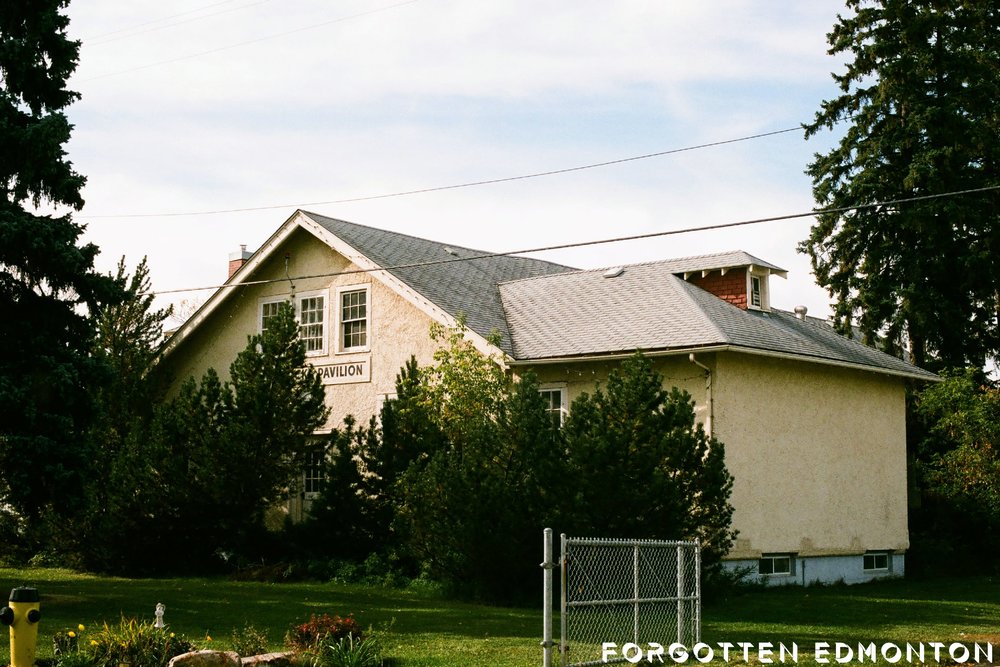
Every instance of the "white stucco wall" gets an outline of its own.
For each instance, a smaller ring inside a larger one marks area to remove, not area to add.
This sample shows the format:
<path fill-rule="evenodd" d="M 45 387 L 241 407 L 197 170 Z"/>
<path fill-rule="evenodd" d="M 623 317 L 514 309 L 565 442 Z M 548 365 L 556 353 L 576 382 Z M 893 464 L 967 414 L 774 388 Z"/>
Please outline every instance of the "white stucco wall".
<path fill-rule="evenodd" d="M 732 500 L 735 509 L 734 525 L 741 533 L 728 557 L 756 559 L 763 553 L 793 552 L 801 557 L 861 554 L 868 550 L 904 550 L 908 548 L 904 381 L 873 373 L 747 354 L 720 353 L 715 374 L 715 435 L 725 444 L 727 463 L 735 479 Z"/>
<path fill-rule="evenodd" d="M 725 444 L 727 464 L 735 479 L 732 500 L 739 537 L 728 558 L 751 563 L 763 553 L 793 553 L 802 558 L 862 555 L 867 550 L 904 551 L 908 546 L 906 515 L 905 404 L 903 381 L 882 375 L 820 364 L 732 352 L 698 353 L 697 360 L 711 369 L 712 433 Z M 327 428 L 338 427 L 349 413 L 363 423 L 376 412 L 379 397 L 393 392 L 396 374 L 412 353 L 422 365 L 431 363 L 436 344 L 428 336 L 432 318 L 370 273 L 347 274 L 295 280 L 294 293 L 320 292 L 327 297 L 327 354 L 308 358 L 316 366 L 362 360 L 369 365 L 371 375 L 360 382 L 325 385 L 331 415 Z M 296 229 L 246 277 L 251 280 L 279 279 L 273 283 L 239 288 L 171 351 L 164 363 L 176 379 L 174 389 L 186 377 L 200 378 L 211 365 L 226 379 L 230 363 L 258 329 L 261 300 L 289 295 L 293 289 L 284 276 L 297 275 L 340 273 L 357 268 L 306 230 Z M 370 351 L 340 355 L 336 353 L 337 287 L 370 285 L 369 319 Z M 568 405 L 583 392 L 605 383 L 610 370 L 621 363 L 617 360 L 531 365 L 542 385 L 564 388 Z M 705 371 L 683 354 L 651 357 L 666 386 L 677 386 L 691 393 L 699 422 L 709 422 L 709 405 Z M 296 515 L 301 507 L 294 500 L 290 510 Z M 529 367 L 515 366 L 516 374 Z"/>
<path fill-rule="evenodd" d="M 165 363 L 175 379 L 172 391 L 187 377 L 199 379 L 209 367 L 214 367 L 223 379 L 227 379 L 229 364 L 246 345 L 248 336 L 259 332 L 260 302 L 277 297 L 287 298 L 293 291 L 293 285 L 286 279 L 285 257 L 287 253 L 289 276 L 349 272 L 343 275 L 294 280 L 294 294 L 321 293 L 327 298 L 327 354 L 308 356 L 308 362 L 317 366 L 362 361 L 370 365 L 370 378 L 365 381 L 325 385 L 327 403 L 331 410 L 327 429 L 342 424 L 343 417 L 351 413 L 362 423 L 375 413 L 379 396 L 394 393 L 396 375 L 412 353 L 421 364 L 430 364 L 436 345 L 428 336 L 432 319 L 369 273 L 348 273 L 358 268 L 301 228 L 295 232 L 246 278 L 251 281 L 279 279 L 275 282 L 239 288 L 167 356 Z M 369 318 L 369 352 L 337 353 L 337 287 L 370 287 Z"/>

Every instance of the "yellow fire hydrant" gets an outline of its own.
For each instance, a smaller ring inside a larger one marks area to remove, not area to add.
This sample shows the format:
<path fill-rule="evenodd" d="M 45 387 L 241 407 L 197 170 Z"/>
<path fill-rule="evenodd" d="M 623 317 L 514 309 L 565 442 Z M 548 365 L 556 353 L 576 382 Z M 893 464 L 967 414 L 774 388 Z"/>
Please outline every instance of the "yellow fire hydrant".
<path fill-rule="evenodd" d="M 30 667 L 34 664 L 37 642 L 38 622 L 40 618 L 40 598 L 37 589 L 29 587 L 21 587 L 12 589 L 9 599 L 9 605 L 0 610 L 0 622 L 9 626 L 10 642 L 11 667 Z"/>

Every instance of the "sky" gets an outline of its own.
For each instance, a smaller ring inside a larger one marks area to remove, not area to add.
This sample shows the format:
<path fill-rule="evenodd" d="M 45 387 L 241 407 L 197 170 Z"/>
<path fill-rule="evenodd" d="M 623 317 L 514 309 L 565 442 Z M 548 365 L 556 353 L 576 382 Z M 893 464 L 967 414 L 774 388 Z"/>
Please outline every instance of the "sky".
<path fill-rule="evenodd" d="M 174 292 L 224 283 L 229 255 L 243 244 L 254 251 L 297 209 L 476 249 L 511 251 L 803 213 L 815 207 L 806 168 L 813 155 L 834 145 L 835 133 L 805 139 L 801 130 L 691 150 L 683 149 L 800 127 L 837 91 L 831 76 L 845 65 L 827 54 L 826 35 L 844 8 L 842 0 L 779 1 L 773 0 L 576 0 L 487 2 L 466 0 L 73 0 L 68 8 L 70 38 L 82 40 L 79 66 L 68 85 L 83 96 L 67 112 L 75 128 L 67 152 L 76 169 L 86 177 L 85 206 L 74 218 L 87 226 L 85 240 L 100 246 L 99 270 L 111 271 L 123 255 L 130 268 L 147 256 L 154 289 L 183 312 L 207 298 L 211 291 Z M 789 310 L 800 303 L 821 318 L 830 314 L 830 298 L 814 281 L 807 256 L 797 251 L 813 220 L 800 219 L 530 255 L 586 269 L 741 249 L 788 270 L 788 279 L 772 278 L 771 305 Z M 361 201 L 349 200 L 562 170 L 657 153 L 664 155 L 553 175 Z"/>

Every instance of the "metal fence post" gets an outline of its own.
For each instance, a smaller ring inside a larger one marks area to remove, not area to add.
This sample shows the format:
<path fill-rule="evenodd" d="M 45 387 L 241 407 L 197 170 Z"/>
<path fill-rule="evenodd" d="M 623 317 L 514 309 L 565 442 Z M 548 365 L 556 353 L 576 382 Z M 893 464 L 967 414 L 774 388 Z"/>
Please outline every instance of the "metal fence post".
<path fill-rule="evenodd" d="M 639 574 L 640 562 L 639 549 L 639 545 L 635 544 L 633 548 L 633 642 L 639 644 L 640 597 Z"/>
<path fill-rule="evenodd" d="M 695 594 L 697 599 L 697 603 L 695 607 L 695 621 L 694 626 L 695 634 L 694 643 L 699 643 L 701 639 L 700 631 L 701 629 L 701 565 L 700 540 L 696 539 L 694 548 L 695 570 Z"/>
<path fill-rule="evenodd" d="M 684 614 L 686 602 L 685 598 L 684 561 L 683 547 L 678 545 L 676 549 L 677 563 L 677 637 L 677 641 L 683 644 L 684 640 L 683 630 L 685 626 L 685 621 Z"/>
<path fill-rule="evenodd" d="M 543 532 L 543 561 L 540 565 L 543 569 L 543 667 L 552 667 L 552 618 L 553 578 L 552 571 L 556 564 L 553 561 L 553 533 L 551 528 L 545 528 Z"/>
<path fill-rule="evenodd" d="M 561 667 L 566 667 L 568 662 L 567 625 L 567 544 L 567 537 L 565 533 L 561 533 L 561 540 L 560 568 L 561 572 L 561 593 L 560 616 L 561 625 L 560 632 L 560 645 Z"/>

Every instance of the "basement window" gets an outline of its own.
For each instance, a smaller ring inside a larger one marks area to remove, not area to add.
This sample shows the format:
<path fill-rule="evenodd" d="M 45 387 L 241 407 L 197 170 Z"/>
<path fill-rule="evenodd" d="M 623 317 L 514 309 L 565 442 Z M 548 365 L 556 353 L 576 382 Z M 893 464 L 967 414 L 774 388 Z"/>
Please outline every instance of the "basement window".
<path fill-rule="evenodd" d="M 885 551 L 878 551 L 876 552 L 868 552 L 863 555 L 863 570 L 867 572 L 889 571 L 891 562 L 889 552 Z"/>
<path fill-rule="evenodd" d="M 763 554 L 759 560 L 758 567 L 758 571 L 760 575 L 771 576 L 789 576 L 794 574 L 794 555 L 785 553 L 783 554 Z"/>

